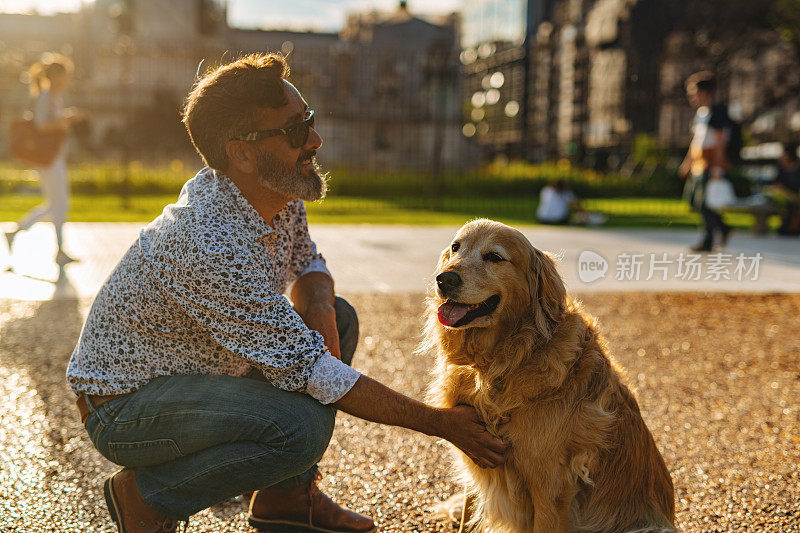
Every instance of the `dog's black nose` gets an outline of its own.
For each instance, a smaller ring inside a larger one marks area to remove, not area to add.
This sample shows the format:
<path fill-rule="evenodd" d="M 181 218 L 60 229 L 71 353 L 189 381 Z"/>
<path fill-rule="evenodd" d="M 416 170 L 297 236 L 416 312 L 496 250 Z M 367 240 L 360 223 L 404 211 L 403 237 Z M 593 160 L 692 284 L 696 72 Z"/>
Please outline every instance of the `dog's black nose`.
<path fill-rule="evenodd" d="M 461 286 L 462 280 L 457 273 L 450 271 L 443 271 L 435 277 L 440 291 L 445 294 Z"/>

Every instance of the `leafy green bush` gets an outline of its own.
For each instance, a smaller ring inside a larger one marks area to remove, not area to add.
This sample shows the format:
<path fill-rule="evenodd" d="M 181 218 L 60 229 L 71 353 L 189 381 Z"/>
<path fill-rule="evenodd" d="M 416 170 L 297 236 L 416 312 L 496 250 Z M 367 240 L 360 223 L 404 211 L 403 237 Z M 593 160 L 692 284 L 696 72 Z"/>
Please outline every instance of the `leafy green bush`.
<path fill-rule="evenodd" d="M 482 196 L 486 197 L 537 196 L 543 187 L 553 181 L 561 179 L 567 182 L 579 197 L 607 198 L 628 196 L 635 197 L 680 197 L 684 185 L 674 171 L 658 169 L 649 176 L 628 178 L 614 174 L 602 174 L 595 171 L 574 167 L 564 163 L 548 163 L 535 165 L 524 163 L 511 163 L 503 165 L 489 165 L 475 172 L 456 173 L 448 172 L 435 176 L 429 174 L 399 173 L 392 174 L 360 173 L 343 169 L 332 171 L 331 194 L 346 196 L 384 197 L 403 196 L 437 196 L 441 194 L 449 197 Z"/>
<path fill-rule="evenodd" d="M 639 134 L 635 137 L 632 149 L 632 156 L 634 161 L 639 165 L 660 166 L 665 166 L 669 159 L 669 150 L 660 143 L 657 138 L 646 134 Z"/>
<path fill-rule="evenodd" d="M 185 169 L 179 160 L 168 165 L 153 167 L 146 167 L 136 162 L 132 162 L 127 173 L 121 164 L 96 164 L 88 163 L 70 166 L 69 177 L 72 191 L 76 193 L 91 194 L 120 194 L 124 193 L 132 195 L 157 194 L 178 194 L 183 184 L 194 172 Z M 0 194 L 30 191 L 38 188 L 38 176 L 36 172 L 8 164 L 0 165 Z"/>
<path fill-rule="evenodd" d="M 410 172 L 359 172 L 348 169 L 333 169 L 331 173 L 330 196 L 377 198 L 416 197 L 432 198 L 443 197 L 456 198 L 479 197 L 494 198 L 521 197 L 538 197 L 540 190 L 551 181 L 562 179 L 568 183 L 579 198 L 653 197 L 680 198 L 683 188 L 683 182 L 674 171 L 658 166 L 648 174 L 629 178 L 616 174 L 604 174 L 572 166 L 566 160 L 555 163 L 532 164 L 520 162 L 488 165 L 472 172 L 445 172 L 438 175 Z M 126 172 L 123 166 L 116 164 L 85 163 L 70 167 L 69 173 L 72 189 L 76 193 L 133 195 L 178 194 L 182 186 L 198 169 L 186 168 L 179 160 L 167 165 L 147 167 L 133 161 Z M 34 191 L 38 188 L 38 175 L 34 172 L 7 164 L 0 166 L 0 194 Z M 734 176 L 732 180 L 738 194 L 743 195 L 750 184 L 742 176 Z"/>

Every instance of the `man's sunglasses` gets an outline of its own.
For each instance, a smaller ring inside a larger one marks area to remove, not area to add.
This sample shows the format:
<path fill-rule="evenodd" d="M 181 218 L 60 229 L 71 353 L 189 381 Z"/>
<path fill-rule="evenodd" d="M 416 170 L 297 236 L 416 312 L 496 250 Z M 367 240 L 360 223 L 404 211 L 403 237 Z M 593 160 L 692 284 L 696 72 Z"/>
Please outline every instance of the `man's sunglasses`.
<path fill-rule="evenodd" d="M 256 141 L 273 136 L 286 135 L 288 139 L 290 146 L 295 149 L 304 146 L 308 140 L 310 129 L 314 127 L 315 121 L 313 110 L 308 110 L 306 118 L 301 121 L 286 128 L 277 129 L 261 130 L 249 133 L 244 136 L 235 138 L 235 140 L 248 141 Z"/>

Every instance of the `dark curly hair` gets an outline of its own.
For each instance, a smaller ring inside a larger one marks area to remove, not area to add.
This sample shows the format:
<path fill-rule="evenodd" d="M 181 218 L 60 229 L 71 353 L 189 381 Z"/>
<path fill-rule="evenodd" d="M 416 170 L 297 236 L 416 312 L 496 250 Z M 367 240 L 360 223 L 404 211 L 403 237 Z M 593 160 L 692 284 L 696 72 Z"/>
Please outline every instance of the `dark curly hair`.
<path fill-rule="evenodd" d="M 283 55 L 274 53 L 260 53 L 243 56 L 232 62 L 210 69 L 197 82 L 187 97 L 182 118 L 194 146 L 208 167 L 224 172 L 228 169 L 229 162 L 225 149 L 226 143 L 235 137 L 244 135 L 256 129 L 264 107 L 277 108 L 288 103 L 283 82 L 289 75 L 290 70 Z"/>
<path fill-rule="evenodd" d="M 713 94 L 716 88 L 716 79 L 713 73 L 709 71 L 702 71 L 691 75 L 687 80 L 685 86 L 688 91 L 695 90 L 693 91 L 701 90 Z"/>

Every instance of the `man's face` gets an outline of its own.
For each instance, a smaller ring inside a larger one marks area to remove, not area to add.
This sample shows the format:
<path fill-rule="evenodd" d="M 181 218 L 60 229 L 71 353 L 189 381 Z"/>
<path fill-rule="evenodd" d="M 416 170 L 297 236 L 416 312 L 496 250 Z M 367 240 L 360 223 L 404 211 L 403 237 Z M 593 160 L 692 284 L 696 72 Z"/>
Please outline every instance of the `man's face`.
<path fill-rule="evenodd" d="M 316 130 L 311 128 L 305 144 L 297 148 L 292 148 L 286 135 L 281 135 L 265 138 L 258 142 L 258 171 L 262 185 L 289 197 L 312 201 L 322 198 L 326 192 L 326 176 L 321 170 L 315 158 L 316 150 L 322 145 L 322 140 Z M 294 86 L 284 80 L 285 89 L 288 103 L 280 108 L 266 108 L 263 119 L 258 125 L 259 130 L 286 128 L 302 121 L 306 116 L 308 105 Z"/>

